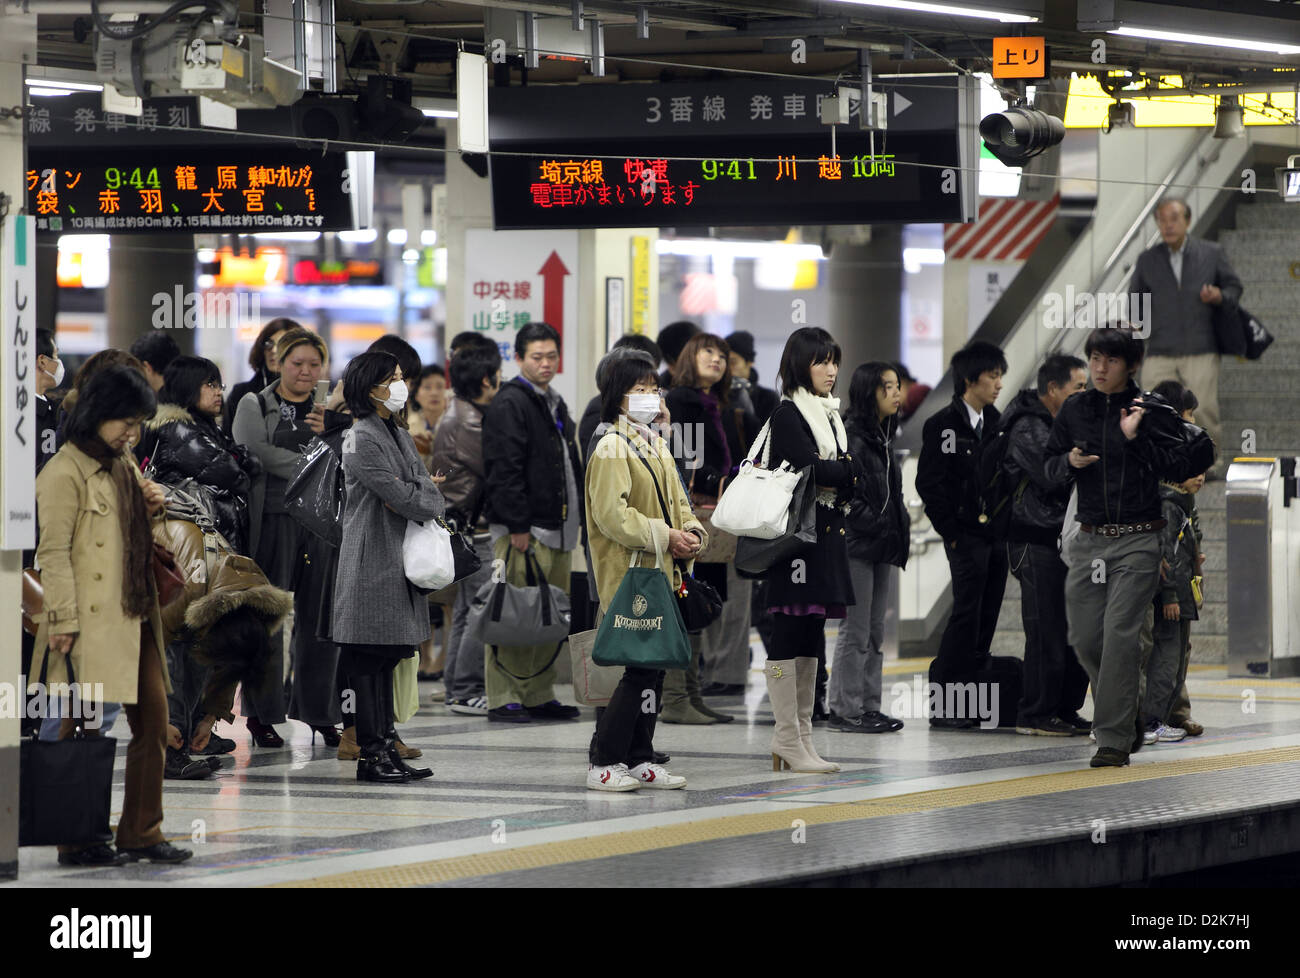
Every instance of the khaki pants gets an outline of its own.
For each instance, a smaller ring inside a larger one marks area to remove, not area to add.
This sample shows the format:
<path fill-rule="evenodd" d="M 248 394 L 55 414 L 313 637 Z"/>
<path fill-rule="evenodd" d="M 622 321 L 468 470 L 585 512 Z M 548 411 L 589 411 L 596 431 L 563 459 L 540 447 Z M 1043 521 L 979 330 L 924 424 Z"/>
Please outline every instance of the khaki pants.
<path fill-rule="evenodd" d="M 525 707 L 539 706 L 554 700 L 555 662 L 544 668 L 556 653 L 555 644 L 540 646 L 511 647 L 503 646 L 486 650 L 485 683 L 489 709 L 493 709 L 517 702 Z M 532 545 L 542 572 L 548 582 L 569 593 L 572 552 L 553 550 L 534 539 Z M 526 583 L 525 561 L 519 553 L 509 558 L 506 582 L 523 587 Z M 504 560 L 510 547 L 509 535 L 504 535 L 495 542 L 493 552 L 495 559 Z"/>
<path fill-rule="evenodd" d="M 1228 448 L 1223 444 L 1218 391 L 1221 358 L 1219 354 L 1202 354 L 1182 357 L 1150 356 L 1145 359 L 1141 373 L 1141 387 L 1148 392 L 1163 380 L 1174 379 L 1197 396 L 1199 405 L 1195 412 L 1196 423 L 1205 430 L 1220 448 L 1220 459 L 1236 453 L 1239 446 Z"/>
<path fill-rule="evenodd" d="M 137 703 L 123 706 L 132 736 L 127 749 L 123 806 L 117 829 L 116 840 L 118 848 L 142 848 L 166 841 L 161 829 L 163 818 L 162 790 L 166 751 L 168 710 L 165 681 L 149 623 L 142 625 L 139 661 Z M 63 718 L 59 739 L 70 737 L 75 730 L 75 719 Z M 76 852 L 98 842 L 60 845 L 60 852 Z M 86 731 L 98 736 L 101 731 Z"/>

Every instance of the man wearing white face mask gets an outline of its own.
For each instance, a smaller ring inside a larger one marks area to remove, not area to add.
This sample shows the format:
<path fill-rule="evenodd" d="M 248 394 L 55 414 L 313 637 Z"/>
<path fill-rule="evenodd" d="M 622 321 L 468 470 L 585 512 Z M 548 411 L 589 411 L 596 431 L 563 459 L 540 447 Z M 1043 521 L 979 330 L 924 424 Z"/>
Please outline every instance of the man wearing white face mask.
<path fill-rule="evenodd" d="M 49 392 L 60 386 L 64 379 L 65 372 L 63 363 L 59 358 L 57 345 L 53 333 L 46 329 L 37 329 L 37 352 L 35 384 L 36 389 L 37 473 L 56 452 L 57 406 L 50 399 Z"/>

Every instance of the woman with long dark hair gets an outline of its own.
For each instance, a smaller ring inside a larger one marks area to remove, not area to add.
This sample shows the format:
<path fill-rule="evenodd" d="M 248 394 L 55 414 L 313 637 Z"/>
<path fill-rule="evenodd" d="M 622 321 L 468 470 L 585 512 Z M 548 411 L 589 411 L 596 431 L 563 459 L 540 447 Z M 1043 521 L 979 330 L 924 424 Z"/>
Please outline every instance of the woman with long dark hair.
<path fill-rule="evenodd" d="M 825 329 L 804 326 L 789 336 L 780 363 L 781 400 L 770 418 L 770 468 L 786 463 L 796 471 L 811 467 L 816 489 L 816 541 L 790 559 L 773 565 L 766 574 L 773 640 L 768 652 L 767 684 L 776 726 L 772 744 L 774 771 L 784 767 L 803 772 L 833 772 L 840 767 L 819 757 L 811 738 L 817 672 L 825 654 L 825 623 L 828 618 L 844 618 L 847 607 L 855 602 L 846 543 L 846 517 L 856 481 L 838 399 L 832 396 L 841 360 L 841 348 Z"/>
<path fill-rule="evenodd" d="M 897 369 L 891 364 L 875 361 L 857 366 L 850 383 L 846 429 L 857 480 L 847 520 L 847 542 L 852 585 L 857 602 L 849 608 L 839 630 L 829 684 L 830 728 L 844 732 L 877 733 L 900 730 L 904 723 L 881 712 L 884 619 L 891 581 L 897 568 L 905 567 L 910 548 L 910 521 L 902 495 L 901 474 L 893 454 L 892 441 L 897 431 L 901 394 Z"/>
<path fill-rule="evenodd" d="M 341 645 L 341 664 L 356 700 L 356 738 L 360 752 L 357 780 L 389 783 L 429 777 L 433 771 L 407 767 L 391 734 L 393 723 L 392 669 L 398 661 L 412 656 L 429 631 L 428 599 L 405 577 L 402 548 L 408 521 L 422 522 L 444 514 L 444 499 L 429 475 L 399 415 L 409 395 L 396 358 L 383 352 L 366 352 L 350 361 L 344 379 L 344 396 L 354 421 L 342 458 L 346 484 L 346 506 L 334 593 L 332 638 Z"/>
<path fill-rule="evenodd" d="M 168 734 L 168 673 L 164 656 L 165 640 L 152 568 L 152 517 L 164 507 L 161 487 L 141 479 L 129 446 L 139 438 L 141 423 L 155 412 L 155 395 L 140 371 L 117 364 L 100 370 L 86 383 L 67 421 L 67 441 L 42 470 L 36 483 L 40 535 L 37 553 L 44 592 L 43 617 L 35 642 L 33 673 L 48 683 L 77 682 L 79 690 L 94 690 L 101 700 L 123 703 L 132 734 L 127 750 L 124 789 L 116 852 L 101 839 L 73 840 L 60 848 L 59 864 L 85 866 L 119 865 L 138 859 L 176 864 L 189 858 L 193 852 L 170 845 L 163 835 L 162 783 Z M 65 716 L 60 735 L 72 736 L 75 720 Z"/>

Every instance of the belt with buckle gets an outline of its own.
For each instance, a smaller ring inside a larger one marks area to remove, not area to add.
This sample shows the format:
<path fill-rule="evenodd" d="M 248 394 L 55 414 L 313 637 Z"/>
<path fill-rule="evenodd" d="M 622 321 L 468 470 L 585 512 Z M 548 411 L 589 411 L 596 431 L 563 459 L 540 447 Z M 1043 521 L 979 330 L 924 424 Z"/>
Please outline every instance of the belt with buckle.
<path fill-rule="evenodd" d="M 1108 537 L 1118 537 L 1126 535 L 1160 531 L 1168 524 L 1164 518 L 1147 522 L 1131 524 L 1111 524 L 1094 526 L 1080 523 L 1080 531 Z"/>

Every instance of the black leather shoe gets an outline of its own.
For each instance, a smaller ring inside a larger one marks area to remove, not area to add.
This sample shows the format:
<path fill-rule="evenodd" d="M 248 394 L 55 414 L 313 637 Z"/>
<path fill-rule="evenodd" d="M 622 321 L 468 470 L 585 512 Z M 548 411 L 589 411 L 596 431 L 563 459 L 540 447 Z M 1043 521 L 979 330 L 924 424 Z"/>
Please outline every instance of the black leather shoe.
<path fill-rule="evenodd" d="M 930 728 L 944 730 L 961 730 L 972 729 L 978 726 L 978 722 L 972 719 L 964 718 L 941 718 L 938 717 L 929 719 Z"/>
<path fill-rule="evenodd" d="M 532 707 L 525 708 L 531 717 L 538 719 L 563 720 L 578 720 L 582 712 L 575 706 L 568 706 L 561 704 L 557 699 L 547 703 Z"/>
<path fill-rule="evenodd" d="M 220 770 L 222 767 L 222 762 L 220 757 L 214 756 L 206 757 L 206 762 L 213 772 Z"/>
<path fill-rule="evenodd" d="M 1082 717 L 1076 712 L 1060 715 L 1060 719 L 1071 726 L 1077 735 L 1081 735 L 1086 736 L 1092 729 L 1092 722 Z"/>
<path fill-rule="evenodd" d="M 381 753 L 373 753 L 363 750 L 357 764 L 357 780 L 375 783 L 405 783 L 411 780 L 411 776 L 394 766 L 386 751 Z"/>
<path fill-rule="evenodd" d="M 235 750 L 236 744 L 234 740 L 217 736 L 214 732 L 210 737 L 208 742 L 202 750 L 190 750 L 192 756 L 212 756 L 230 753 Z"/>
<path fill-rule="evenodd" d="M 1108 766 L 1121 767 L 1129 765 L 1129 755 L 1122 751 L 1111 748 L 1100 748 L 1090 761 L 1090 766 L 1095 768 Z"/>
<path fill-rule="evenodd" d="M 433 771 L 429 768 L 413 768 L 402 758 L 395 742 L 388 742 L 386 753 L 388 759 L 394 768 L 403 773 L 411 780 L 419 780 L 432 777 Z"/>
<path fill-rule="evenodd" d="M 872 726 L 883 725 L 883 730 L 873 730 L 869 732 L 892 732 L 904 728 L 904 721 L 890 716 L 879 711 L 867 711 L 860 718 L 865 725 Z"/>
<path fill-rule="evenodd" d="M 131 849 L 123 849 L 119 847 L 118 852 L 126 857 L 127 861 L 133 862 L 143 860 L 153 862 L 173 864 L 183 862 L 191 858 L 193 854 L 192 850 L 180 848 L 164 841 L 151 846 Z"/>
<path fill-rule="evenodd" d="M 700 693 L 704 696 L 732 696 L 743 695 L 746 688 L 744 684 L 728 684 L 717 682 L 706 684 L 702 689 Z"/>
<path fill-rule="evenodd" d="M 653 753 L 653 763 L 661 765 L 665 765 L 671 760 L 671 756 L 667 753 L 655 750 Z"/>
<path fill-rule="evenodd" d="M 94 846 L 74 852 L 58 853 L 58 864 L 62 866 L 96 867 L 119 866 L 129 861 L 122 853 L 116 851 L 107 844 L 99 844 Z"/>
<path fill-rule="evenodd" d="M 180 750 L 169 746 L 166 750 L 164 773 L 164 778 L 174 780 L 196 780 L 210 777 L 213 771 L 206 759 L 200 760 L 195 760 Z"/>

